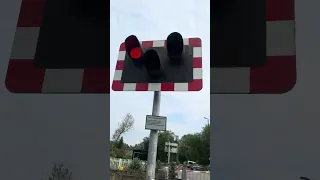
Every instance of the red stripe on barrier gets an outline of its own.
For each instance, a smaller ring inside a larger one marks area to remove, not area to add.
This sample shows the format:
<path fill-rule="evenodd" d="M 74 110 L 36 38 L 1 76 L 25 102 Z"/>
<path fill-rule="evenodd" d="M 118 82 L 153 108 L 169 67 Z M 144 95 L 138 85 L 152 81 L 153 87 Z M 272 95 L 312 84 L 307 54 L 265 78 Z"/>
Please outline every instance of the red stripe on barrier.
<path fill-rule="evenodd" d="M 174 83 L 161 83 L 161 91 L 174 91 Z"/>
<path fill-rule="evenodd" d="M 29 0 L 22 0 L 20 12 L 18 22 L 17 27 L 38 27 L 41 25 L 42 19 L 42 15 L 44 7 L 45 1 L 43 0 L 27 1 Z"/>
<path fill-rule="evenodd" d="M 201 47 L 201 43 L 202 43 L 200 38 L 189 38 L 189 45 L 192 45 L 194 47 Z"/>
<path fill-rule="evenodd" d="M 41 93 L 42 91 L 42 87 L 44 79 L 45 71 L 45 69 L 41 68 L 34 68 L 33 65 L 33 61 L 31 60 L 26 60 L 10 59 L 9 63 L 5 82 L 6 86 L 6 87 L 10 92 L 17 93 Z"/>
<path fill-rule="evenodd" d="M 294 18 L 294 0 L 267 0 L 266 3 L 266 20 L 269 21 L 274 21 L 289 20 L 293 20 Z"/>
<path fill-rule="evenodd" d="M 148 91 L 148 83 L 137 83 L 136 86 L 136 91 Z"/>
<path fill-rule="evenodd" d="M 121 83 L 120 80 L 113 80 L 112 87 L 113 90 L 116 91 L 123 91 L 124 87 L 124 83 Z"/>
<path fill-rule="evenodd" d="M 145 48 L 149 48 L 153 47 L 153 42 L 155 41 L 143 41 L 142 43 L 142 47 Z"/>
<path fill-rule="evenodd" d="M 251 68 L 250 73 L 250 93 L 255 94 L 280 94 L 285 93 L 292 89 L 296 82 L 296 63 L 295 56 L 281 56 L 277 57 L 267 57 L 267 64 L 261 67 Z"/>
<path fill-rule="evenodd" d="M 202 79 L 194 79 L 192 82 L 188 83 L 188 91 L 199 91 L 201 90 L 203 85 L 202 83 Z"/>
<path fill-rule="evenodd" d="M 89 68 L 84 70 L 83 80 L 82 85 L 82 93 L 110 93 L 110 69 L 108 68 L 103 68 L 99 69 L 93 68 L 91 69 Z"/>
<path fill-rule="evenodd" d="M 193 68 L 202 68 L 202 57 L 196 57 L 198 58 L 193 58 Z"/>
<path fill-rule="evenodd" d="M 123 70 L 124 68 L 124 60 L 117 60 L 116 65 L 116 69 L 114 70 Z"/>

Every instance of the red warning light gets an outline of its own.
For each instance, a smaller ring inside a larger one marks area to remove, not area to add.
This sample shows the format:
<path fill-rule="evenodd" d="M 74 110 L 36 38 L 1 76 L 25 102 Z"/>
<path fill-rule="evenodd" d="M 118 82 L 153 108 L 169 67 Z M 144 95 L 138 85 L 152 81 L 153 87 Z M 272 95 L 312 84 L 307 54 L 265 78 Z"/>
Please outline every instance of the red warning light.
<path fill-rule="evenodd" d="M 130 57 L 134 59 L 137 59 L 141 57 L 142 55 L 141 48 L 140 47 L 137 47 L 133 48 L 130 52 Z"/>

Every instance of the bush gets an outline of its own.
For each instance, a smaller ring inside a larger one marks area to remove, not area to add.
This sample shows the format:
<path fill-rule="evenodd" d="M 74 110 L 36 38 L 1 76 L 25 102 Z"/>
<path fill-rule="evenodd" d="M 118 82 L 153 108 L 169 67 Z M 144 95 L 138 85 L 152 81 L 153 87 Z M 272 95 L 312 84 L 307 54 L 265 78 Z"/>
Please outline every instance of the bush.
<path fill-rule="evenodd" d="M 114 147 L 112 147 L 110 151 L 110 156 L 116 158 L 129 159 L 127 158 L 125 158 L 126 154 L 126 153 L 125 149 L 121 149 Z M 128 158 L 131 159 L 131 155 L 130 158 Z"/>
<path fill-rule="evenodd" d="M 116 152 L 113 150 L 110 151 L 110 156 L 116 158 L 117 156 Z"/>
<path fill-rule="evenodd" d="M 176 163 L 175 162 L 171 162 L 169 166 L 169 179 L 174 179 L 176 174 L 175 169 L 176 171 Z"/>
<path fill-rule="evenodd" d="M 125 159 L 132 159 L 132 155 L 126 155 L 122 158 Z"/>
<path fill-rule="evenodd" d="M 156 170 L 158 170 L 162 168 L 163 166 L 161 161 L 159 160 L 157 160 L 156 165 Z"/>
<path fill-rule="evenodd" d="M 71 180 L 72 178 L 72 172 L 70 172 L 70 168 L 63 167 L 65 166 L 61 163 L 57 165 L 56 163 L 53 163 L 52 172 L 51 176 L 47 179 L 50 180 Z"/>
<path fill-rule="evenodd" d="M 136 158 L 135 158 L 131 161 L 133 162 L 129 165 L 129 169 L 131 170 L 138 171 L 142 171 L 142 164 L 140 160 Z"/>

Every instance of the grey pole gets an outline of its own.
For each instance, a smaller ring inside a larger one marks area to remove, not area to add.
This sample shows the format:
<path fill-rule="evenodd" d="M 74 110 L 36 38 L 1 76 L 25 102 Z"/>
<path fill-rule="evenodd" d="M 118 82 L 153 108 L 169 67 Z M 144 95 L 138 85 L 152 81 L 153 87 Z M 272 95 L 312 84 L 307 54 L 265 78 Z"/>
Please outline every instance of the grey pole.
<path fill-rule="evenodd" d="M 181 175 L 181 180 L 187 180 L 187 171 L 186 173 L 187 167 L 187 162 L 185 162 L 184 161 L 182 170 Z"/>
<path fill-rule="evenodd" d="M 168 166 L 170 163 L 170 152 L 171 154 L 170 150 L 171 146 L 170 148 L 170 140 L 168 143 Z"/>
<path fill-rule="evenodd" d="M 146 180 L 154 180 L 155 178 L 156 160 L 157 153 L 158 135 L 158 131 L 156 130 L 150 130 L 149 144 L 148 153 L 147 163 Z M 152 115 L 157 116 L 159 116 L 160 110 L 160 105 L 161 95 L 159 91 L 155 91 L 154 93 L 153 104 Z"/>

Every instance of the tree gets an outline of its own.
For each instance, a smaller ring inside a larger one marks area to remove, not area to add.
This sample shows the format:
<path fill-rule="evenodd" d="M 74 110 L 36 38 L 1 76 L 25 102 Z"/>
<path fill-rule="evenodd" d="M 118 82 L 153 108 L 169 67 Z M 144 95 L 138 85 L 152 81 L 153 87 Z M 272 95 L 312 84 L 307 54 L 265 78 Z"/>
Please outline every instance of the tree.
<path fill-rule="evenodd" d="M 143 139 L 142 146 L 143 150 L 148 150 L 149 146 L 149 137 L 144 137 Z"/>
<path fill-rule="evenodd" d="M 203 152 L 205 156 L 203 158 L 203 163 L 206 164 L 210 164 L 210 125 L 206 125 L 203 129 L 201 133 L 201 137 L 202 145 Z"/>
<path fill-rule="evenodd" d="M 181 137 L 181 139 L 177 138 L 174 132 L 171 131 L 159 132 L 158 138 L 157 155 L 157 159 L 163 162 L 167 162 L 167 153 L 164 151 L 165 147 L 165 142 L 174 142 L 178 143 L 178 154 L 171 154 L 171 161 L 177 160 L 181 162 L 189 160 L 194 161 L 202 165 L 206 165 L 210 164 L 210 124 L 203 126 L 201 133 L 187 134 Z M 138 144 L 137 144 L 132 148 L 142 150 L 148 150 L 149 144 L 149 137 L 144 137 L 142 141 Z"/>
<path fill-rule="evenodd" d="M 158 138 L 157 155 L 157 159 L 158 159 L 163 162 L 167 162 L 167 157 L 168 159 L 167 152 L 163 151 L 165 150 L 165 143 L 168 142 L 177 143 L 175 137 L 177 136 L 171 131 L 166 131 L 162 132 L 159 132 Z M 175 154 L 171 154 L 170 160 L 176 160 Z"/>
<path fill-rule="evenodd" d="M 113 135 L 112 138 L 113 141 L 110 141 L 111 145 L 110 154 L 110 156 L 118 158 L 124 158 L 126 155 L 126 150 L 128 150 L 128 145 L 124 143 L 123 137 L 122 135 L 132 129 L 134 124 L 134 120 L 133 116 L 129 113 L 127 113 L 125 117 L 118 125 L 118 126 Z"/>
<path fill-rule="evenodd" d="M 117 147 L 115 148 L 122 149 L 124 148 L 124 143 L 123 138 L 122 136 L 118 142 L 117 141 L 115 146 Z"/>
<path fill-rule="evenodd" d="M 113 135 L 112 138 L 113 141 L 118 142 L 118 141 L 123 134 L 129 131 L 133 128 L 134 123 L 134 119 L 132 115 L 129 113 L 127 113 L 125 117 L 121 122 L 121 123 L 118 124 L 118 126 Z"/>
<path fill-rule="evenodd" d="M 210 155 L 210 125 L 206 125 L 202 130 L 200 133 L 190 134 L 184 135 L 181 139 L 179 143 L 179 160 L 182 161 L 191 160 L 203 165 L 207 165 L 211 162 L 209 161 Z"/>
<path fill-rule="evenodd" d="M 142 141 L 139 143 L 133 146 L 133 149 L 138 150 L 148 150 L 149 144 L 149 137 L 144 137 Z"/>
<path fill-rule="evenodd" d="M 157 154 L 157 159 L 163 162 L 167 162 L 167 153 L 164 151 L 165 147 L 165 142 L 169 142 L 168 141 L 172 142 L 176 142 L 175 137 L 177 136 L 171 131 L 165 131 L 163 132 L 159 132 L 158 137 Z M 148 150 L 149 146 L 149 137 L 144 137 L 142 141 L 138 144 L 134 146 L 136 147 L 134 148 L 144 150 Z M 171 158 L 172 160 L 177 159 L 175 156 L 176 155 L 171 154 Z"/>
<path fill-rule="evenodd" d="M 203 155 L 200 153 L 201 149 L 201 143 L 200 134 L 198 133 L 194 134 L 188 134 L 183 136 L 180 142 L 180 153 L 179 154 L 182 159 L 185 160 L 185 159 L 194 161 L 199 162 L 199 158 Z M 183 151 L 182 153 L 181 151 L 182 149 Z"/>

